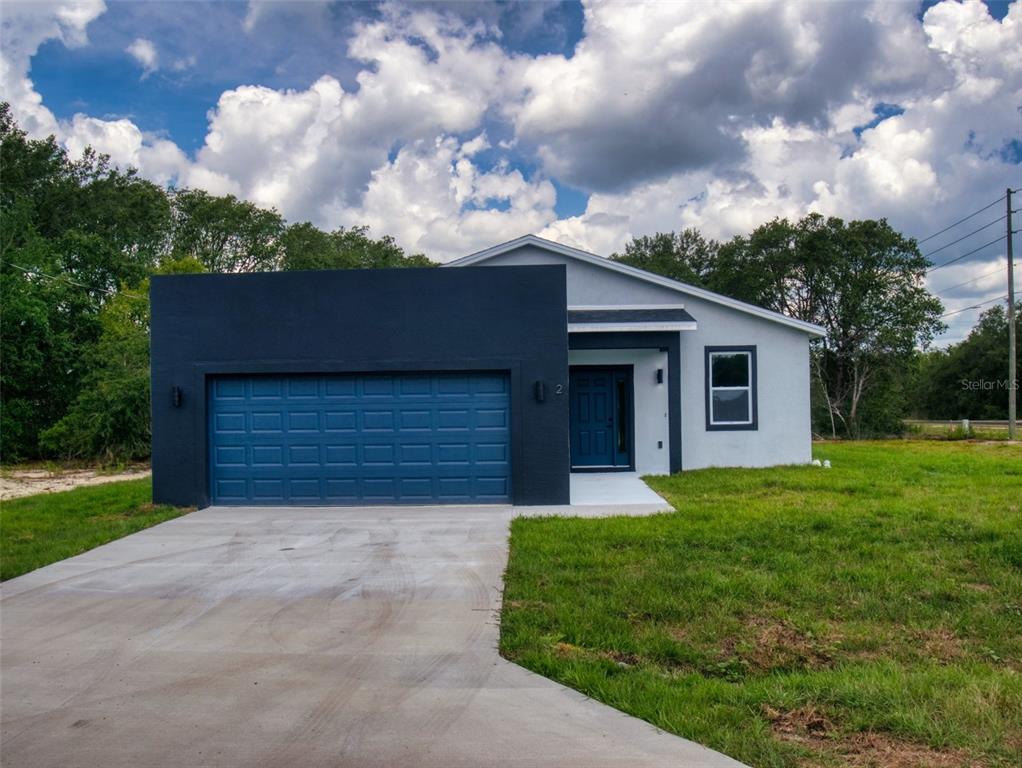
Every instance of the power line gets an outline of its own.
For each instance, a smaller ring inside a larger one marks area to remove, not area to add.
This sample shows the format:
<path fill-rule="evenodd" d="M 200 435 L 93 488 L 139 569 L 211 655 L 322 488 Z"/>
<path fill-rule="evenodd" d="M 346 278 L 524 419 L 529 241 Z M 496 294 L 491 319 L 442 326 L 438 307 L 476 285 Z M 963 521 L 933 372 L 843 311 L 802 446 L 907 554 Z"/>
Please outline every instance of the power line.
<path fill-rule="evenodd" d="M 982 245 L 959 256 L 938 265 L 928 268 L 927 273 L 931 273 L 937 270 L 959 261 L 989 246 L 1004 240 L 1004 236 L 1002 235 Z"/>
<path fill-rule="evenodd" d="M 955 315 L 968 311 L 978 309 L 989 304 L 1001 301 L 1006 301 L 1009 295 L 1005 294 L 1005 295 L 957 310 L 946 313 L 938 317 L 938 319 Z"/>
<path fill-rule="evenodd" d="M 928 258 L 962 241 L 1003 220 L 1007 217 L 1007 214 L 1003 214 L 998 218 L 969 233 L 934 250 L 924 256 L 924 258 Z"/>
<path fill-rule="evenodd" d="M 63 282 L 91 291 L 101 292 L 112 296 L 121 295 L 140 300 L 147 300 L 147 297 L 125 291 L 117 291 L 101 287 L 93 286 L 89 286 L 75 281 L 65 276 L 58 277 L 44 273 L 38 270 L 26 268 L 16 264 L 8 263 L 9 266 L 21 271 L 31 276 L 46 278 L 52 281 Z"/>
<path fill-rule="evenodd" d="M 920 245 L 944 233 L 999 203 L 1004 199 L 1003 195 L 995 201 L 968 215 L 939 231 L 921 240 L 916 241 Z"/>
<path fill-rule="evenodd" d="M 999 268 L 954 285 L 942 288 L 933 292 L 935 295 L 939 296 L 943 293 L 963 286 L 992 275 L 1001 273 L 1003 269 Z"/>

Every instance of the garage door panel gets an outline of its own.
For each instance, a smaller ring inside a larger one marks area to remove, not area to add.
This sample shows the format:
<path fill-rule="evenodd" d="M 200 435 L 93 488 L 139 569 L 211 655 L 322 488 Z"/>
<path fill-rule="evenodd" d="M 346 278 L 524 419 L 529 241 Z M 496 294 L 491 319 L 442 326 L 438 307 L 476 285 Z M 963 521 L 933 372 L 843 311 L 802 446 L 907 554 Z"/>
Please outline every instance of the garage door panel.
<path fill-rule="evenodd" d="M 245 479 L 239 479 L 219 478 L 215 481 L 214 490 L 218 498 L 225 501 L 246 501 L 250 496 Z"/>
<path fill-rule="evenodd" d="M 332 432 L 357 432 L 357 412 L 354 410 L 327 410 L 324 415 L 325 419 L 324 426 L 325 431 Z"/>
<path fill-rule="evenodd" d="M 251 465 L 257 467 L 281 467 L 284 463 L 284 447 L 278 444 L 276 445 L 252 445 L 251 450 Z"/>
<path fill-rule="evenodd" d="M 476 463 L 499 464 L 506 464 L 508 461 L 508 447 L 506 442 L 492 443 L 478 443 L 476 446 Z"/>
<path fill-rule="evenodd" d="M 444 374 L 329 375 L 228 377 L 213 379 L 210 385 L 210 465 L 213 502 L 225 504 L 314 504 L 508 501 L 510 496 L 510 447 L 509 388 L 506 374 Z"/>
<path fill-rule="evenodd" d="M 327 400 L 344 399 L 354 399 L 357 395 L 357 381 L 354 377 L 346 376 L 326 376 L 324 379 L 324 395 Z"/>
<path fill-rule="evenodd" d="M 508 394 L 508 377 L 499 375 L 481 375 L 473 378 L 472 383 L 472 390 L 475 395 L 499 395 L 503 396 Z"/>
<path fill-rule="evenodd" d="M 498 476 L 494 477 L 482 477 L 476 478 L 476 495 L 491 498 L 498 498 L 508 495 L 508 485 L 507 478 L 503 476 Z"/>
<path fill-rule="evenodd" d="M 252 482 L 252 496 L 257 500 L 273 500 L 277 501 L 284 500 L 284 483 L 283 479 L 254 479 Z"/>
<path fill-rule="evenodd" d="M 251 420 L 251 431 L 256 433 L 275 434 L 283 434 L 285 420 L 283 411 L 253 411 L 250 416 Z"/>
<path fill-rule="evenodd" d="M 238 379 L 220 379 L 215 382 L 214 389 L 214 393 L 216 398 L 221 401 L 232 400 L 242 400 L 246 399 L 247 381 Z"/>
<path fill-rule="evenodd" d="M 308 400 L 319 399 L 321 379 L 318 377 L 291 377 L 287 379 L 287 391 L 288 399 L 293 400 L 303 399 Z"/>
<path fill-rule="evenodd" d="M 355 467 L 358 463 L 358 455 L 357 446 L 352 444 L 329 444 L 325 446 L 325 453 L 324 464 L 328 467 Z"/>
<path fill-rule="evenodd" d="M 404 443 L 399 446 L 399 462 L 402 467 L 415 466 L 432 466 L 434 463 L 432 445 L 427 443 L 422 444 L 418 443 Z"/>
<path fill-rule="evenodd" d="M 284 380 L 277 378 L 260 378 L 251 380 L 251 396 L 252 400 L 282 400 L 284 393 Z"/>
<path fill-rule="evenodd" d="M 395 428 L 395 422 L 393 410 L 381 410 L 375 407 L 362 412 L 362 420 L 361 427 L 363 432 L 393 432 Z"/>
<path fill-rule="evenodd" d="M 496 430 L 503 430 L 507 429 L 507 410 L 502 408 L 483 408 L 475 410 L 475 429 Z"/>

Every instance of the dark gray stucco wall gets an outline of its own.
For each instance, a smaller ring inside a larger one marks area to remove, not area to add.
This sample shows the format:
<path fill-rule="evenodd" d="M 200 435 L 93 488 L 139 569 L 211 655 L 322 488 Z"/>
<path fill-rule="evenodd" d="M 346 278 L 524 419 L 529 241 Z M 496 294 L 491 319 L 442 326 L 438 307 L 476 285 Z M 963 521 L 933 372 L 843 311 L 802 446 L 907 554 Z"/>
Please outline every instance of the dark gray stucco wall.
<path fill-rule="evenodd" d="M 154 500 L 158 503 L 207 506 L 209 498 L 206 380 L 213 375 L 231 373 L 284 373 L 485 370 L 508 371 L 511 383 L 512 453 L 512 496 L 515 504 L 567 504 L 569 500 L 569 436 L 568 397 L 555 395 L 557 383 L 567 385 L 568 359 L 565 270 L 563 266 L 525 266 L 495 270 L 486 268 L 370 270 L 219 275 L 158 276 L 152 279 L 152 400 Z M 544 402 L 535 399 L 537 380 L 546 383 Z M 173 406 L 172 388 L 181 388 L 180 405 Z"/>

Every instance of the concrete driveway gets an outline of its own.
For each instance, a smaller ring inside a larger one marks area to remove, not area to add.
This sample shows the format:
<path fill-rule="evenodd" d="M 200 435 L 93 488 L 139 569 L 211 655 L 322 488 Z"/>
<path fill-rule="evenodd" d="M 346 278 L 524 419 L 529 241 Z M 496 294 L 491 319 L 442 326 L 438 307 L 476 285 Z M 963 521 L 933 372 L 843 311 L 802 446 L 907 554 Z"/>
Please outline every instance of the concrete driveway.
<path fill-rule="evenodd" d="M 497 653 L 501 575 L 505 565 L 509 507 L 372 509 L 210 508 L 166 523 L 5 583 L 2 592 L 2 762 L 8 768 L 27 766 L 175 766 L 387 766 L 481 767 L 486 766 L 739 766 L 726 757 L 652 727 L 501 659 Z"/>

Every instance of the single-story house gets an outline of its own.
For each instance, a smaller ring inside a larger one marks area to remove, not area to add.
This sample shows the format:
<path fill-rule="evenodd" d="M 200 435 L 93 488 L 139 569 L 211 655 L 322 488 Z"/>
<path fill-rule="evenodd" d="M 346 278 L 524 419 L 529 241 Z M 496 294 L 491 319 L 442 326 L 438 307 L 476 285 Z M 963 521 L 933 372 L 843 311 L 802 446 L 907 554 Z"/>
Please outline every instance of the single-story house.
<path fill-rule="evenodd" d="M 820 327 L 531 235 L 462 258 L 439 269 L 414 269 L 163 276 L 152 279 L 152 389 L 154 501 L 191 505 L 286 505 L 472 503 L 568 504 L 570 473 L 627 471 L 654 474 L 716 466 L 764 466 L 807 462 L 811 459 L 809 342 L 824 333 Z"/>

